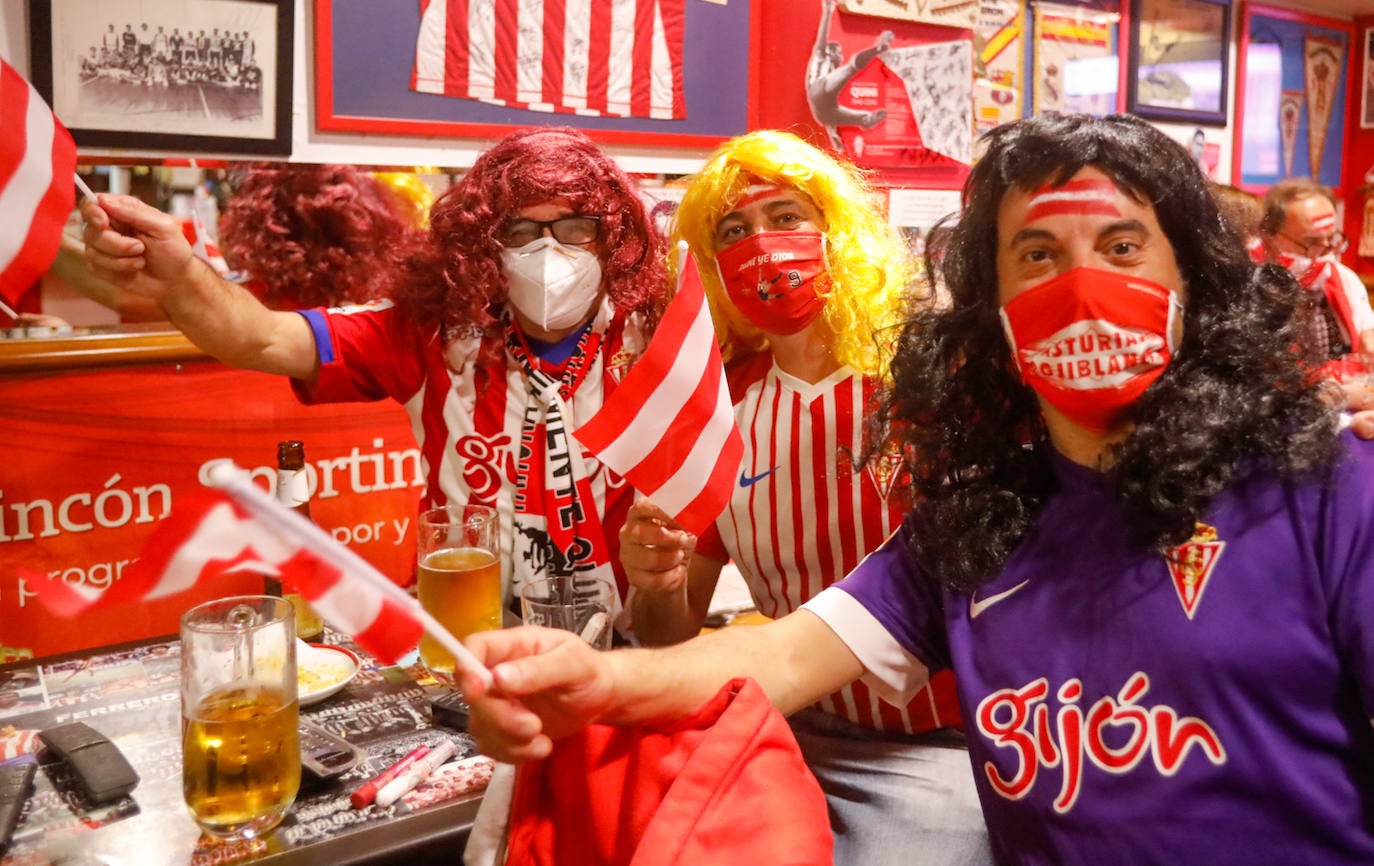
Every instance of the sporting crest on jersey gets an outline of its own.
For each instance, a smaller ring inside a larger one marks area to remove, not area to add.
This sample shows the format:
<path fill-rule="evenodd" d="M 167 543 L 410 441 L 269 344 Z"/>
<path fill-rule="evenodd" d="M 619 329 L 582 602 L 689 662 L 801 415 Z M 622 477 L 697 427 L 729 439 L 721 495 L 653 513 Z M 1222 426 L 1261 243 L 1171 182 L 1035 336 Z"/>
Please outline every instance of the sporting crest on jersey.
<path fill-rule="evenodd" d="M 1225 548 L 1226 543 L 1218 539 L 1215 527 L 1197 522 L 1194 534 L 1189 541 L 1172 549 L 1166 556 L 1166 564 L 1174 586 L 1187 617 L 1192 620 L 1218 560 Z"/>
<path fill-rule="evenodd" d="M 902 473 L 904 458 L 901 445 L 894 440 L 889 439 L 885 444 L 880 454 L 870 460 L 865 470 L 884 500 L 888 499 Z"/>

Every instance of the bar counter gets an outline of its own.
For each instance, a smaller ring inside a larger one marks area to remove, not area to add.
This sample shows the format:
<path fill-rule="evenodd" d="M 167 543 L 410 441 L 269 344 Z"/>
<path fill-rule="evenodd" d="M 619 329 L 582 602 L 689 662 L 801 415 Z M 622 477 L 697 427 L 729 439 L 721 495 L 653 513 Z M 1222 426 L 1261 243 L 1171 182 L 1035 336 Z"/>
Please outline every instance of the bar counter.
<path fill-rule="evenodd" d="M 416 668 L 381 666 L 345 638 L 330 634 L 326 640 L 357 652 L 362 662 L 357 677 L 338 693 L 300 711 L 301 715 L 367 751 L 367 759 L 337 779 L 323 782 L 303 773 L 301 792 L 283 823 L 264 839 L 226 845 L 201 834 L 182 798 L 179 683 L 180 647 L 176 637 L 0 666 L 0 757 L 37 749 L 40 763 L 32 793 L 1 866 L 46 866 L 50 864 L 138 864 L 144 866 L 239 863 L 333 865 L 459 862 L 480 800 L 451 762 L 390 807 L 351 808 L 349 794 L 417 746 L 451 738 L 459 745 L 455 761 L 476 753 L 469 735 L 434 724 L 427 697 L 436 687 Z M 52 761 L 32 739 L 35 731 L 70 721 L 83 721 L 113 740 L 142 778 L 130 796 L 99 807 L 91 806 L 74 786 L 63 764 Z"/>

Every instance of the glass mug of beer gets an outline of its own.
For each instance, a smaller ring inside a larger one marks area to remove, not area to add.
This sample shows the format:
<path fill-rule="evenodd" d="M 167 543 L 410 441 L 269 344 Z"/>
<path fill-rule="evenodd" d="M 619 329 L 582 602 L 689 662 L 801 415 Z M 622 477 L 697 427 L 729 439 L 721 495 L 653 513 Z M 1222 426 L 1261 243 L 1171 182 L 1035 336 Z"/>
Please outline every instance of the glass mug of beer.
<path fill-rule="evenodd" d="M 475 632 L 500 628 L 502 624 L 502 585 L 498 550 L 498 519 L 495 509 L 487 506 L 468 504 L 429 509 L 420 514 L 417 529 L 417 588 L 419 600 L 426 611 L 460 640 Z M 422 663 L 439 682 L 453 686 L 455 658 L 429 635 L 421 638 L 419 649 Z"/>
<path fill-rule="evenodd" d="M 183 786 L 185 801 L 198 825 L 208 834 L 228 841 L 263 836 L 278 825 L 296 798 L 301 778 L 293 607 L 284 598 L 266 596 L 236 596 L 209 602 L 191 609 L 181 619 L 181 687 Z"/>

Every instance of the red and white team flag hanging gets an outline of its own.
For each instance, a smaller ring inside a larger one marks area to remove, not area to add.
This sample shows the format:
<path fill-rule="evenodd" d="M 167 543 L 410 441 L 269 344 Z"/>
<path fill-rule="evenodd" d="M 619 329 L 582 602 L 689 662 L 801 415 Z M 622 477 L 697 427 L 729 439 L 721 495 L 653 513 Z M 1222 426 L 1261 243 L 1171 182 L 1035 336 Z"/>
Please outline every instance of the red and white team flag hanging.
<path fill-rule="evenodd" d="M 291 511 L 254 486 L 242 471 L 226 465 L 212 469 L 211 480 L 219 487 L 179 501 L 171 514 L 151 535 L 139 559 L 125 569 L 120 581 L 106 590 L 41 578 L 30 582 L 40 601 L 53 612 L 70 618 L 97 603 L 103 606 L 169 597 L 226 573 L 250 570 L 276 575 L 286 587 L 302 595 L 333 627 L 352 636 L 364 650 L 389 665 L 414 649 L 424 631 L 433 635 L 467 667 L 490 680 L 487 671 L 405 591 L 308 520 Z"/>
<path fill-rule="evenodd" d="M 76 148 L 72 138 L 34 88 L 8 63 L 0 58 L 0 227 L 0 296 L 13 305 L 50 266 L 58 250 L 62 229 L 74 203 L 73 179 L 76 165 Z"/>
<path fill-rule="evenodd" d="M 412 90 L 537 111 L 597 116 L 685 119 L 683 53 L 686 13 L 685 0 L 421 0 L 421 18 L 411 82 Z"/>
<path fill-rule="evenodd" d="M 729 500 L 742 459 L 743 443 L 736 422 L 707 302 L 695 261 L 681 245 L 679 286 L 644 354 L 594 416 L 572 434 L 597 457 L 670 514 L 687 530 L 699 535 L 715 520 Z"/>

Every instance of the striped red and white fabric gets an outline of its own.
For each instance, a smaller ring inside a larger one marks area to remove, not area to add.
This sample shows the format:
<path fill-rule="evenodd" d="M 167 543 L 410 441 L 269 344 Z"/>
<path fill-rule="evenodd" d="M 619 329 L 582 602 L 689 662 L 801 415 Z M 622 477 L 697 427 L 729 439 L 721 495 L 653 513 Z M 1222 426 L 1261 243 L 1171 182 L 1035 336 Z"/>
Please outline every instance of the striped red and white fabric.
<path fill-rule="evenodd" d="M 89 607 L 132 603 L 175 595 L 226 573 L 250 570 L 277 575 L 286 586 L 300 593 L 337 629 L 353 636 L 360 646 L 384 663 L 392 663 L 415 648 L 424 627 L 408 609 L 382 596 L 366 580 L 344 573 L 283 533 L 273 523 L 255 518 L 222 492 L 211 490 L 179 499 L 174 509 L 148 540 L 141 555 L 108 590 L 45 579 L 29 580 L 41 603 L 59 615 L 73 617 Z"/>
<path fill-rule="evenodd" d="M 714 522 L 730 497 L 743 452 L 709 310 L 694 259 L 684 252 L 679 286 L 645 352 L 595 416 L 572 433 L 593 454 L 675 518 L 686 529 L 698 535 Z"/>
<path fill-rule="evenodd" d="M 217 244 L 207 231 L 198 210 L 192 209 L 192 253 L 207 262 L 217 274 L 223 276 L 231 272 L 228 264 Z"/>
<path fill-rule="evenodd" d="M 76 165 L 76 148 L 72 138 L 34 88 L 12 67 L 0 58 L 0 226 L 6 227 L 0 234 L 0 296 L 13 305 L 50 266 L 58 250 L 62 229 L 74 203 L 73 179 Z"/>
<path fill-rule="evenodd" d="M 423 0 L 411 87 L 415 91 L 477 100 L 510 107 L 593 116 L 681 119 L 686 117 L 683 77 L 683 46 L 685 30 L 685 0 Z"/>

